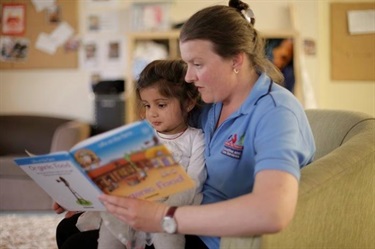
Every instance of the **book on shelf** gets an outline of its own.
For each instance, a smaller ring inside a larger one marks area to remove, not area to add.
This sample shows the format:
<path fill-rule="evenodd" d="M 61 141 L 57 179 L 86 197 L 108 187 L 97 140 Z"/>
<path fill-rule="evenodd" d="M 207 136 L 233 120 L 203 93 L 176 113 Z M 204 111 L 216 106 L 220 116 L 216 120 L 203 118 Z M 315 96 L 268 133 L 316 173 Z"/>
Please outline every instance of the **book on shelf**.
<path fill-rule="evenodd" d="M 46 192 L 58 203 L 66 209 L 71 211 L 106 210 L 98 198 L 102 193 L 119 196 L 125 196 L 155 201 L 162 198 L 194 187 L 194 182 L 174 159 L 171 153 L 159 140 L 154 130 L 147 121 L 138 121 L 89 138 L 75 145 L 72 150 L 15 159 L 15 163 L 23 170 Z"/>

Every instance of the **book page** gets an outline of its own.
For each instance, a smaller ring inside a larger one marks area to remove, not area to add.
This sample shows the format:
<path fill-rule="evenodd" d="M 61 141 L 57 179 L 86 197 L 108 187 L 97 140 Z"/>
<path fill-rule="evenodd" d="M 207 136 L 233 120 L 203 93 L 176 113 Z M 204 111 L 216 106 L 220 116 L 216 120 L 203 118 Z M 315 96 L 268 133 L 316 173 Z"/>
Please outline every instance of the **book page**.
<path fill-rule="evenodd" d="M 27 158 L 23 158 L 15 159 L 15 162 L 45 191 L 58 203 L 66 209 L 72 211 L 105 210 L 104 206 L 102 204 L 98 199 L 99 195 L 102 193 L 98 187 L 92 183 L 89 179 L 75 164 L 72 160 L 69 153 L 65 152 L 62 152 L 51 155 L 35 156 Z"/>

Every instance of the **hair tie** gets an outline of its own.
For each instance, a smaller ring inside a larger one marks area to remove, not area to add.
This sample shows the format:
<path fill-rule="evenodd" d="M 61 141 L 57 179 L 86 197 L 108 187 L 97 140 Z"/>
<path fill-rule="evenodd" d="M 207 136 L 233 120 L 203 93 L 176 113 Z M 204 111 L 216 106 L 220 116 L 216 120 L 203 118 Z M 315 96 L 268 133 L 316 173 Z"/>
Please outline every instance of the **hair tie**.
<path fill-rule="evenodd" d="M 241 11 L 242 15 L 244 16 L 247 21 L 253 25 L 254 25 L 255 21 L 255 16 L 253 11 L 249 8 L 250 9 L 242 10 Z"/>

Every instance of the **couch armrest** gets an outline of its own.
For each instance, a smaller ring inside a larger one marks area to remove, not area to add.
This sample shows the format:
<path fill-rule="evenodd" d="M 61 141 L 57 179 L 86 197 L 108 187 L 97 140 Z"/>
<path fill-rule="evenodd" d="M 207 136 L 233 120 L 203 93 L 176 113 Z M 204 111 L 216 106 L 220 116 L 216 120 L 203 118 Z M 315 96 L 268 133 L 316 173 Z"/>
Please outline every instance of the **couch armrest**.
<path fill-rule="evenodd" d="M 81 141 L 89 137 L 91 129 L 89 124 L 81 121 L 70 121 L 66 123 L 59 126 L 56 130 L 53 136 L 50 152 L 54 152 L 61 151 L 66 151 L 72 148 L 76 144 Z"/>
<path fill-rule="evenodd" d="M 325 156 L 302 169 L 299 197 L 295 216 L 290 225 L 281 233 L 262 236 L 262 248 L 284 248 L 293 249 L 338 248 L 342 249 L 359 248 L 372 248 L 375 243 L 373 232 L 375 228 L 373 217 L 375 210 L 374 202 L 375 198 L 374 186 L 375 164 L 375 145 L 374 141 L 375 133 L 375 123 L 373 119 L 372 128 L 352 137 L 341 146 Z"/>

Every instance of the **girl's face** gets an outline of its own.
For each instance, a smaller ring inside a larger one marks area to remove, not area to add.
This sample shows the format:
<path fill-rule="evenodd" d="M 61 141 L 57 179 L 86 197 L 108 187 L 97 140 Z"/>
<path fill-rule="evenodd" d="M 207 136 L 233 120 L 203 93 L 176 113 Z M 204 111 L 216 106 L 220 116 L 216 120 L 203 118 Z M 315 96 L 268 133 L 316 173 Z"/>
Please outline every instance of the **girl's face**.
<path fill-rule="evenodd" d="M 145 109 L 146 118 L 154 128 L 159 132 L 165 134 L 175 134 L 181 132 L 185 130 L 187 126 L 185 123 L 182 111 L 181 110 L 179 100 L 176 98 L 168 98 L 160 94 L 158 88 L 151 86 L 140 90 L 140 95 L 142 103 Z"/>
<path fill-rule="evenodd" d="M 197 87 L 201 95 L 203 101 L 207 103 L 224 102 L 230 100 L 235 82 L 236 83 L 233 71 L 233 60 L 224 59 L 214 52 L 212 46 L 211 42 L 204 40 L 190 40 L 180 43 L 181 58 L 187 63 L 188 67 L 187 73 L 185 79 L 187 82 L 192 83 Z"/>

